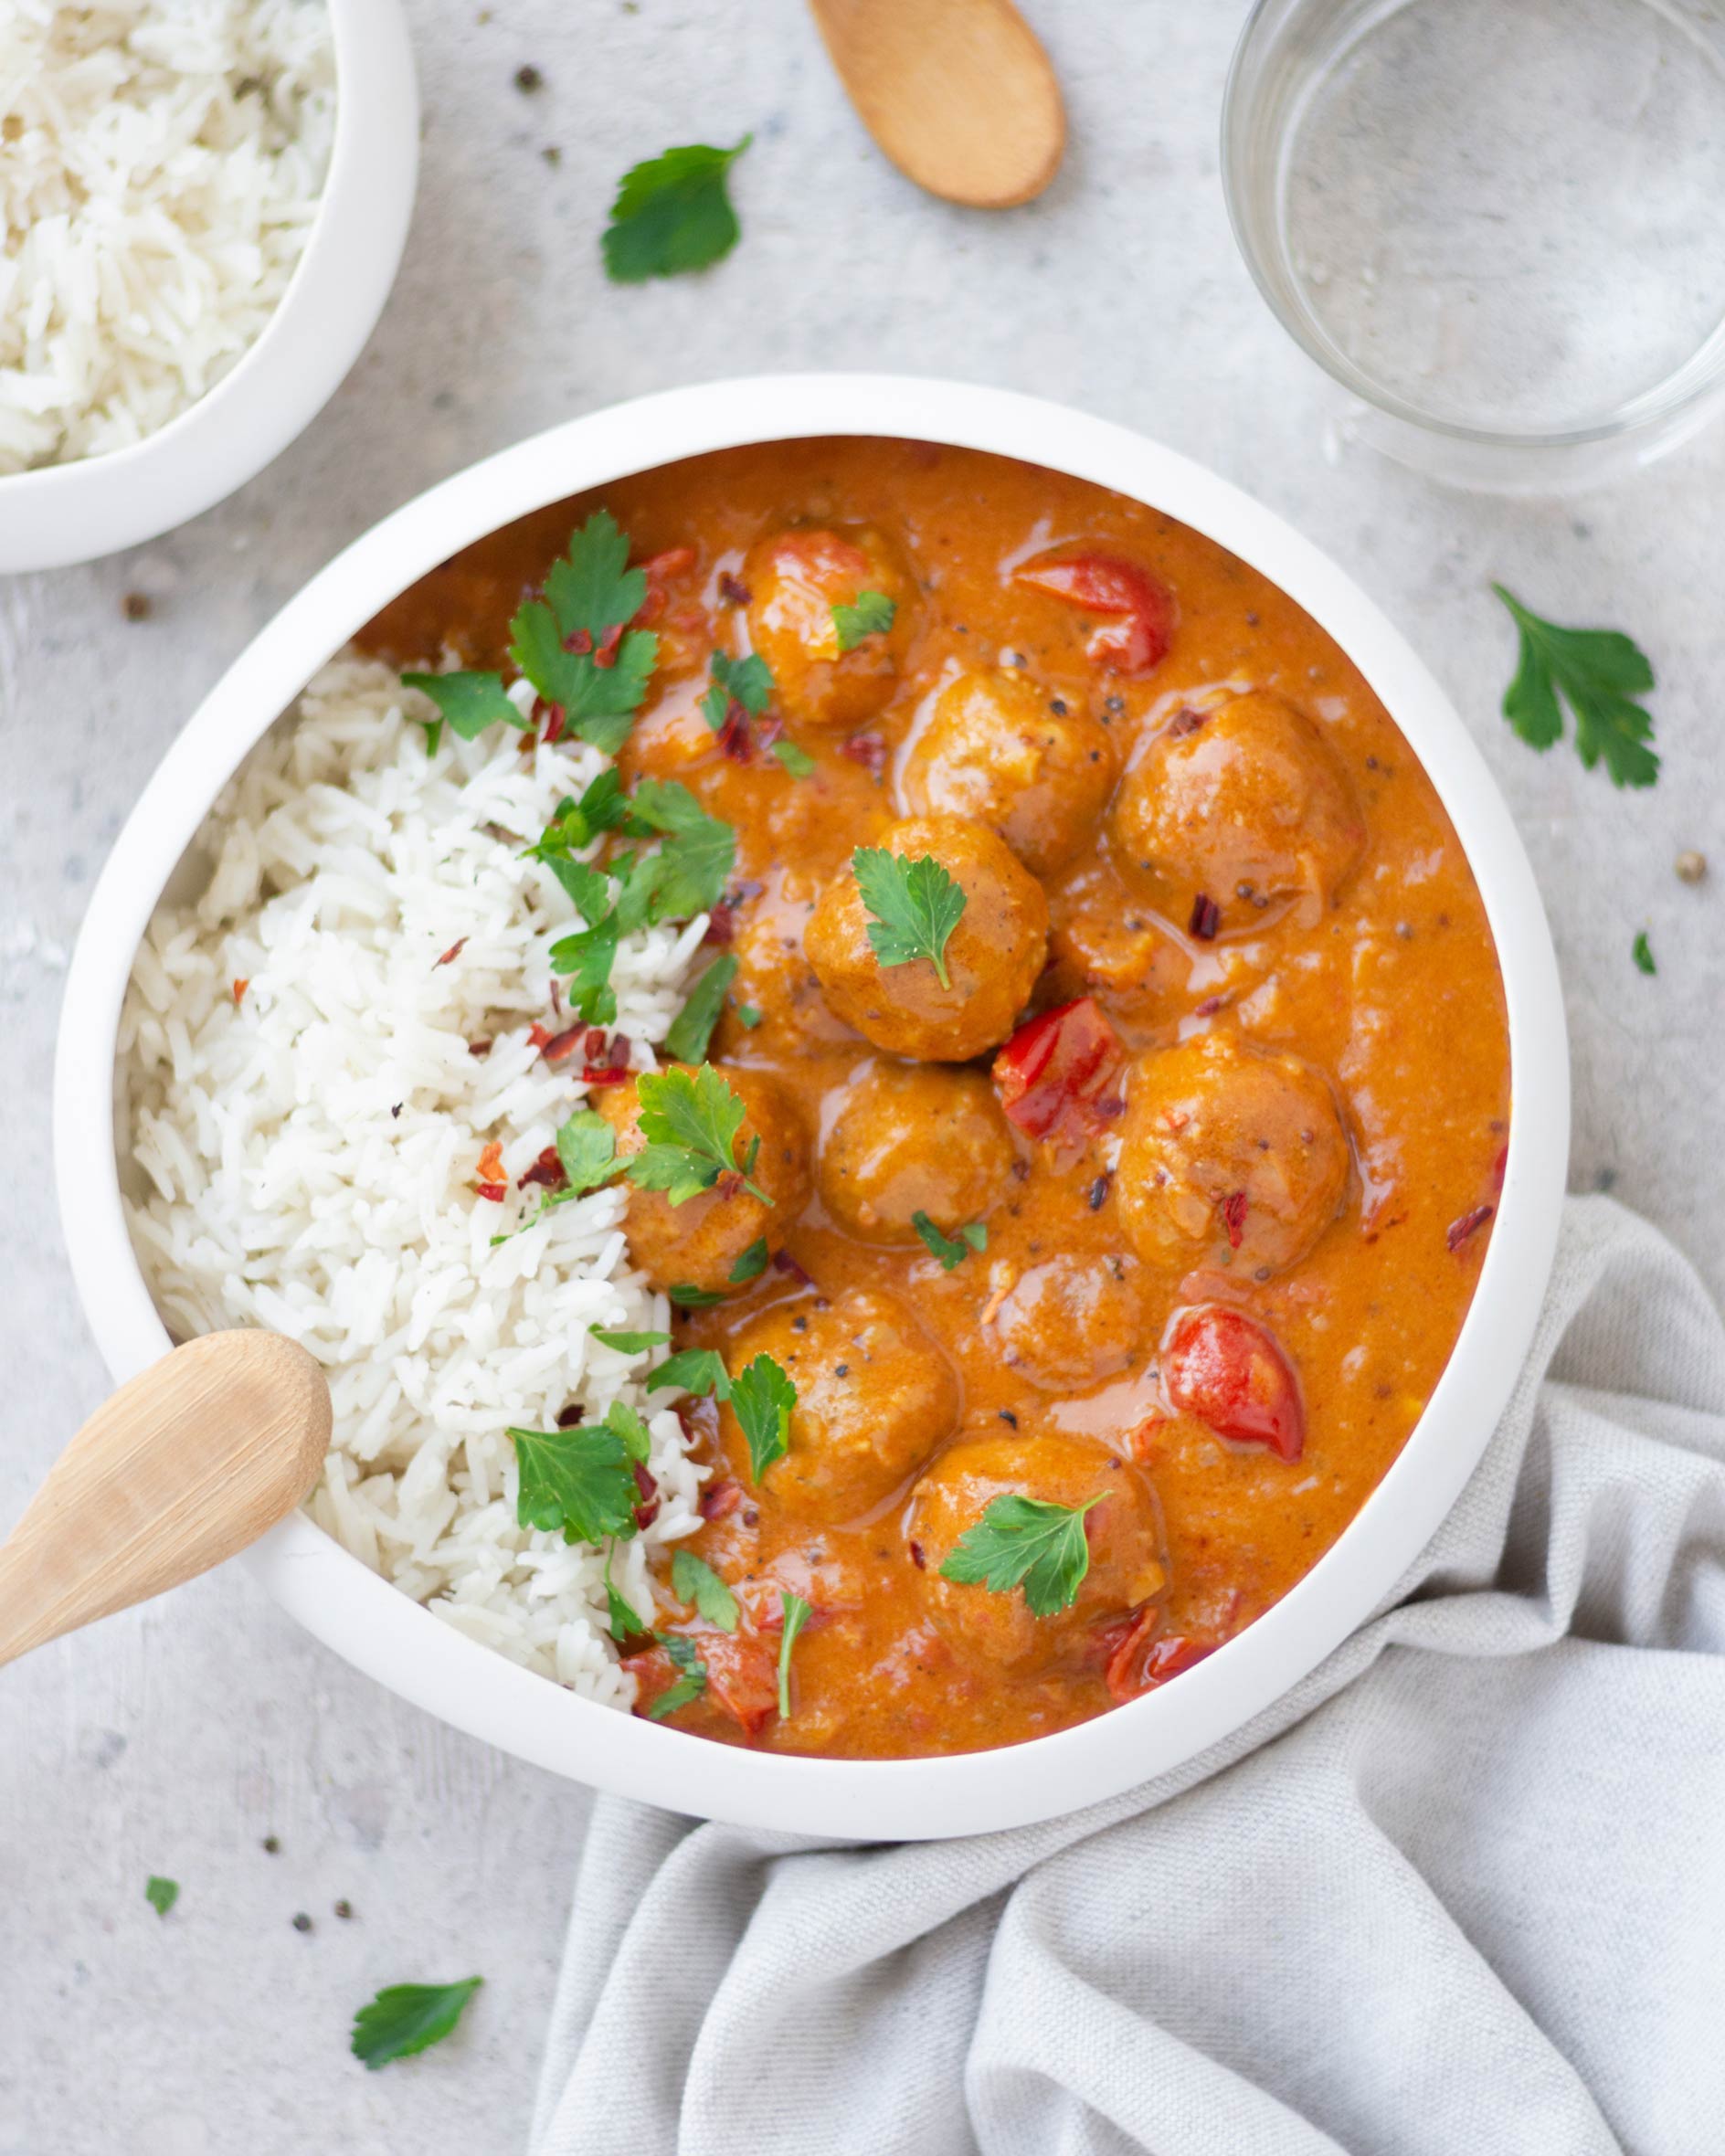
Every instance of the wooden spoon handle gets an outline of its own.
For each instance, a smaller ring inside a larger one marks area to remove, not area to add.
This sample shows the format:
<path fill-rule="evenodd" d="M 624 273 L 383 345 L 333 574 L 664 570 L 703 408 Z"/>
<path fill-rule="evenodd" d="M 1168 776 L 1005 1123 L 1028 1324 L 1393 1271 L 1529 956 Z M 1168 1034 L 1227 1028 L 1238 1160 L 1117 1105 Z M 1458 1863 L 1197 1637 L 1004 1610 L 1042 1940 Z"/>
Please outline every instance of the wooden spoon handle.
<path fill-rule="evenodd" d="M 250 1544 L 304 1500 L 328 1447 L 332 1416 L 327 1383 L 312 1357 L 286 1338 L 259 1330 L 209 1335 L 181 1347 L 121 1388 L 84 1424 L 58 1460 L 0 1553 L 0 1665 L 61 1634 L 189 1580 Z"/>

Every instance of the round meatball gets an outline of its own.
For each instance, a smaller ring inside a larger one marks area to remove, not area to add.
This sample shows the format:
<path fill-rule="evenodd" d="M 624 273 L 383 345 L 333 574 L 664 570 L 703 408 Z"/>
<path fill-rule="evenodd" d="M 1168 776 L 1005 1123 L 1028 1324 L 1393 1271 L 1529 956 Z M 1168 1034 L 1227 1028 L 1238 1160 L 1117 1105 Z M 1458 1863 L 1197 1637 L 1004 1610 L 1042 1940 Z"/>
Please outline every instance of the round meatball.
<path fill-rule="evenodd" d="M 1139 1264 L 1128 1255 L 1088 1259 L 1066 1253 L 1024 1270 L 995 1311 L 992 1323 L 1007 1365 L 1047 1390 L 1067 1391 L 1087 1389 L 1120 1373 L 1133 1362 L 1147 1335 L 1146 1287 Z"/>
<path fill-rule="evenodd" d="M 817 1187 L 828 1210 L 841 1229 L 865 1242 L 883 1244 L 915 1242 L 913 1215 L 922 1211 L 947 1235 L 985 1215 L 1008 1181 L 1017 1154 L 993 1088 L 979 1071 L 879 1062 L 867 1064 L 844 1089 L 820 1147 Z"/>
<path fill-rule="evenodd" d="M 950 1433 L 958 1412 L 958 1386 L 949 1362 L 904 1304 L 889 1295 L 852 1288 L 830 1304 L 804 1297 L 778 1305 L 741 1329 L 726 1358 L 734 1374 L 764 1352 L 773 1358 L 794 1384 L 799 1398 L 789 1416 L 788 1450 L 766 1469 L 762 1485 L 787 1513 L 827 1526 L 855 1518 L 890 1497 Z M 721 1409 L 721 1430 L 738 1478 L 753 1483 L 748 1448 L 731 1404 Z"/>
<path fill-rule="evenodd" d="M 1365 828 L 1349 781 L 1339 759 L 1311 719 L 1274 693 L 1259 691 L 1237 696 L 1207 713 L 1183 712 L 1159 732 L 1125 776 L 1112 814 L 1115 851 L 1123 872 L 1163 902 L 1180 922 L 1195 916 L 1201 897 L 1219 909 L 1212 931 L 1251 927 L 1266 906 L 1305 893 L 1327 902 L 1352 870 L 1364 846 Z"/>
<path fill-rule="evenodd" d="M 978 824 L 943 817 L 899 822 L 884 834 L 884 850 L 909 862 L 931 856 L 964 893 L 964 909 L 943 946 L 946 986 L 927 956 L 883 966 L 868 936 L 872 919 L 850 864 L 826 887 L 805 932 L 805 950 L 834 1012 L 879 1049 L 915 1060 L 968 1062 L 996 1045 L 1011 1032 L 1042 967 L 1046 954 L 1048 906 L 1042 888 L 996 834 Z"/>
<path fill-rule="evenodd" d="M 1120 1218 L 1133 1245 L 1147 1262 L 1179 1275 L 1202 1264 L 1233 1264 L 1259 1280 L 1288 1268 L 1307 1253 L 1340 1209 L 1349 1187 L 1351 1154 L 1331 1088 L 1322 1074 L 1294 1054 L 1254 1048 L 1230 1035 L 1208 1033 L 1141 1059 L 1131 1072 L 1116 1186 Z"/>
<path fill-rule="evenodd" d="M 1138 1607 L 1160 1592 L 1167 1582 L 1159 1509 L 1148 1482 L 1115 1454 L 1088 1441 L 1056 1435 L 1024 1438 L 989 1437 L 959 1443 L 943 1453 L 919 1480 L 907 1512 L 905 1528 L 931 1621 L 964 1658 L 987 1667 L 1021 1671 L 1047 1666 L 1083 1652 L 1099 1623 Z M 1032 1613 L 1021 1587 L 1001 1590 L 944 1579 L 940 1569 L 964 1534 L 976 1526 L 993 1499 L 1014 1495 L 1072 1509 L 1100 1498 L 1084 1517 L 1089 1563 L 1072 1605 L 1042 1617 Z"/>
<path fill-rule="evenodd" d="M 848 733 L 862 725 L 884 706 L 895 691 L 910 637 L 913 591 L 909 576 L 893 546 L 872 526 L 847 530 L 796 525 L 758 541 L 746 555 L 742 576 L 750 594 L 747 615 L 752 645 L 772 671 L 778 703 L 794 725 Z M 864 634 L 847 650 L 841 650 L 834 606 L 853 606 L 863 592 L 878 593 L 894 605 L 890 628 Z"/>
<path fill-rule="evenodd" d="M 1019 671 L 963 672 L 942 690 L 905 759 L 901 782 L 904 802 L 914 815 L 957 815 L 982 823 L 998 832 L 1032 872 L 1042 877 L 1064 864 L 1084 846 L 1104 809 L 1116 773 L 1114 745 L 1108 731 L 1085 712 L 1071 709 Z"/>
<path fill-rule="evenodd" d="M 721 1295 L 736 1290 L 732 1271 L 746 1251 L 762 1237 L 779 1240 L 808 1202 L 810 1182 L 808 1143 L 799 1115 L 779 1086 L 760 1073 L 726 1067 L 722 1073 L 746 1110 L 733 1147 L 739 1170 L 756 1136 L 761 1141 L 749 1178 L 772 1200 L 767 1206 L 744 1188 L 715 1187 L 673 1206 L 664 1193 L 628 1186 L 626 1225 L 631 1255 L 655 1286 L 663 1290 L 682 1284 Z M 637 1084 L 633 1082 L 600 1096 L 598 1106 L 617 1130 L 617 1156 L 623 1160 L 643 1149 Z"/>

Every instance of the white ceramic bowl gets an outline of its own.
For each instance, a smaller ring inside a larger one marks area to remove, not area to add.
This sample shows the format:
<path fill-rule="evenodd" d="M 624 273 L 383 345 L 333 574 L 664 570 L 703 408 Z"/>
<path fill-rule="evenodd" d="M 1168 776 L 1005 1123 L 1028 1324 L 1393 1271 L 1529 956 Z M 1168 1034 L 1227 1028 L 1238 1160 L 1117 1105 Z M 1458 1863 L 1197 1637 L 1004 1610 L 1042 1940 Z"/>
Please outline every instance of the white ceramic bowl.
<path fill-rule="evenodd" d="M 1541 904 L 1515 828 L 1477 751 L 1423 663 L 1349 578 L 1275 515 L 1200 467 L 1124 429 L 1021 396 L 952 384 L 839 375 L 753 379 L 675 390 L 571 421 L 456 475 L 386 520 L 315 576 L 233 665 L 171 748 L 127 822 L 94 893 L 69 974 L 55 1080 L 55 1157 L 63 1228 L 88 1320 L 116 1382 L 163 1354 L 169 1339 L 143 1281 L 122 1222 L 113 1132 L 116 1026 L 133 954 L 166 881 L 230 772 L 313 672 L 386 601 L 468 542 L 544 503 L 668 461 L 733 445 L 835 433 L 917 438 L 1032 460 L 1143 500 L 1202 532 L 1262 570 L 1338 639 L 1383 701 L 1436 786 L 1470 860 L 1495 933 L 1508 1004 L 1515 1107 L 1503 1197 L 1473 1305 L 1448 1367 L 1404 1451 L 1336 1546 L 1286 1598 L 1231 1643 L 1166 1687 L 1081 1726 L 1005 1751 L 887 1763 L 802 1760 L 718 1745 L 587 1702 L 460 1635 L 367 1569 L 299 1515 L 277 1528 L 244 1560 L 287 1611 L 359 1668 L 443 1719 L 556 1773 L 689 1813 L 841 1837 L 936 1837 L 1027 1823 L 1107 1797 L 1182 1761 L 1241 1726 L 1308 1671 L 1368 1614 L 1429 1539 L 1479 1460 L 1528 1348 L 1553 1254 L 1567 1157 L 1568 1064 L 1556 967 Z"/>
<path fill-rule="evenodd" d="M 306 244 L 280 304 L 257 340 L 210 391 L 140 443 L 105 454 L 0 477 L 0 574 L 47 569 L 90 560 L 157 536 L 207 509 L 257 474 L 303 430 L 344 378 L 376 325 L 396 275 L 409 223 L 418 174 L 418 109 L 412 52 L 399 0 L 328 0 L 335 64 L 335 119 L 329 171 Z"/>

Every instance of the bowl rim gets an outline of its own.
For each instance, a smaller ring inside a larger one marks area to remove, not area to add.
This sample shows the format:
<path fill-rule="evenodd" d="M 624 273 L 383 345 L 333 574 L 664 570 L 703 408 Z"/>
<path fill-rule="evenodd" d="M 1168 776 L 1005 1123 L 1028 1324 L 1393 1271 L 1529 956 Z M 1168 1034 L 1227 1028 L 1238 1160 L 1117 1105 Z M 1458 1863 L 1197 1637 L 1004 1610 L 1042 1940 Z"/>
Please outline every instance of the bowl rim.
<path fill-rule="evenodd" d="M 168 1337 L 143 1282 L 123 1223 L 113 1126 L 117 1025 L 132 958 L 164 882 L 233 769 L 313 674 L 383 604 L 468 542 L 561 498 L 713 449 L 825 435 L 905 438 L 1019 458 L 1127 493 L 1194 527 L 1262 570 L 1335 638 L 1381 697 L 1438 789 L 1475 872 L 1497 947 L 1508 1013 L 1515 1110 L 1499 1211 L 1467 1318 L 1426 1410 L 1382 1480 L 1331 1549 L 1279 1603 L 1175 1684 L 1072 1728 L 1002 1750 L 884 1762 L 805 1759 L 718 1745 L 580 1698 L 452 1630 L 295 1514 L 244 1559 L 282 1608 L 355 1665 L 448 1723 L 556 1773 L 684 1813 L 849 1840 L 936 1838 L 1029 1824 L 1107 1799 L 1177 1766 L 1240 1728 L 1304 1676 L 1381 1603 L 1443 1521 L 1484 1451 L 1529 1347 L 1555 1250 L 1568 1151 L 1569 1058 L 1555 956 L 1530 864 L 1483 757 L 1423 662 L 1349 577 L 1276 515 L 1202 467 L 1121 427 L 1017 392 L 907 377 L 832 375 L 752 377 L 670 390 L 575 418 L 460 471 L 386 518 L 317 573 L 238 656 L 172 744 L 117 839 L 94 891 L 69 968 L 54 1078 L 54 1156 L 62 1225 L 75 1284 L 104 1362 L 118 1383 L 167 1351 Z"/>
<path fill-rule="evenodd" d="M 0 477 L 0 574 L 46 570 L 90 561 L 159 536 L 209 508 L 254 477 L 303 431 L 349 373 L 382 313 L 403 254 L 417 188 L 419 122 L 417 80 L 402 0 L 327 0 L 336 83 L 330 163 L 302 252 L 276 308 L 250 345 L 212 387 L 150 435 L 117 449 Z"/>

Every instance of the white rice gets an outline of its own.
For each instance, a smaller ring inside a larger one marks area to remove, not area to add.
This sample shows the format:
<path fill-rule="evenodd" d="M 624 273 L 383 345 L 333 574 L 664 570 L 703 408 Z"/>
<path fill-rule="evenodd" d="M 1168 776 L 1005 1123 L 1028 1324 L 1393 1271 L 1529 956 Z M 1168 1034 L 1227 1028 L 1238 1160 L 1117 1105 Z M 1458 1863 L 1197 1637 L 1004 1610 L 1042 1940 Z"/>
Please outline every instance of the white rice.
<path fill-rule="evenodd" d="M 553 1019 L 548 946 L 579 920 L 554 875 L 520 851 L 607 763 L 584 744 L 522 751 L 520 736 L 499 726 L 471 745 L 449 735 L 430 759 L 415 713 L 433 713 L 377 663 L 348 658 L 331 664 L 243 766 L 214 808 L 205 836 L 215 862 L 195 904 L 163 905 L 138 954 L 121 1028 L 122 1119 L 137 1179 L 127 1216 L 157 1306 L 177 1337 L 255 1323 L 298 1339 L 329 1373 L 335 1436 L 311 1515 L 351 1551 L 467 1634 L 593 1698 L 630 1706 L 635 1690 L 606 1633 L 602 1554 L 516 1525 L 516 1469 L 507 1425 L 548 1429 L 572 1402 L 596 1421 L 619 1398 L 647 1416 L 661 1509 L 644 1534 L 617 1547 L 611 1577 L 644 1618 L 652 1614 L 648 1551 L 696 1529 L 701 1476 L 667 1397 L 641 1387 L 653 1356 L 626 1357 L 589 1339 L 588 1327 L 668 1330 L 669 1307 L 630 1267 L 615 1188 L 573 1200 L 493 1250 L 490 1238 L 535 1210 L 542 1192 L 513 1188 L 584 1094 L 576 1068 L 549 1066 L 528 1039 L 531 1023 Z M 674 1016 L 707 917 L 626 938 L 615 971 L 619 1021 L 644 1068 Z M 503 1206 L 476 1195 L 476 1162 L 490 1139 L 500 1139 L 512 1192 Z"/>
<path fill-rule="evenodd" d="M 0 475 L 113 450 L 143 439 L 205 394 L 253 343 L 279 303 L 303 248 L 328 165 L 336 98 L 329 21 L 323 0 L 104 0 L 79 6 L 51 0 L 0 0 Z"/>

